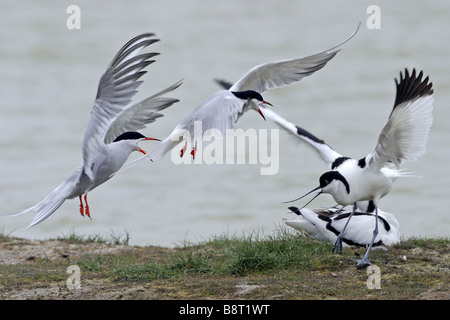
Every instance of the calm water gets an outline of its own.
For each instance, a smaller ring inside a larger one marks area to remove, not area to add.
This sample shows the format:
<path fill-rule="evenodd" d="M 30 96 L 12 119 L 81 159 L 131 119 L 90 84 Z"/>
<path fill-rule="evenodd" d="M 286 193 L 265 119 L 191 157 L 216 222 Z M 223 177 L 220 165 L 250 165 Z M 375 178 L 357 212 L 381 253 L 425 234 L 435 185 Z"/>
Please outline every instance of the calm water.
<path fill-rule="evenodd" d="M 403 235 L 450 237 L 449 149 L 450 89 L 449 65 L 450 43 L 450 1 L 413 1 L 379 2 L 381 13 L 381 30 L 369 30 L 366 26 L 368 1 L 277 1 L 276 8 L 271 1 L 162 1 L 110 1 L 93 4 L 89 1 L 46 1 L 44 6 L 32 1 L 22 1 L 20 6 L 12 1 L 3 1 L 0 7 L 0 127 L 3 133 L 0 137 L 0 208 L 2 213 L 19 212 L 37 203 L 82 163 L 81 144 L 100 76 L 118 49 L 133 36 L 143 32 L 156 32 L 162 41 L 148 49 L 162 53 L 146 75 L 137 98 L 143 98 L 183 78 L 185 83 L 171 95 L 182 100 L 165 112 L 165 116 L 142 132 L 153 137 L 164 138 L 183 117 L 218 88 L 211 80 L 218 76 L 234 81 L 256 64 L 317 53 L 338 44 L 351 34 L 359 21 L 363 23 L 360 31 L 324 69 L 299 83 L 266 93 L 264 98 L 273 103 L 277 112 L 321 137 L 342 154 L 360 158 L 371 151 L 392 107 L 395 93 L 394 79 L 404 67 L 423 69 L 435 86 L 435 116 L 425 156 L 405 167 L 423 177 L 397 181 L 391 194 L 381 201 L 380 207 L 397 215 Z M 32 220 L 32 214 L 14 218 L 0 216 L 0 231 L 20 237 L 46 239 L 70 233 L 107 235 L 129 232 L 132 244 L 171 246 L 186 241 L 199 241 L 221 234 L 240 235 L 244 232 L 269 232 L 283 224 L 282 219 L 290 215 L 282 202 L 297 197 L 317 185 L 318 176 L 327 168 L 309 150 L 280 132 L 279 172 L 272 176 L 260 176 L 260 165 L 174 165 L 168 154 L 161 162 L 152 164 L 144 162 L 119 174 L 109 182 L 89 194 L 92 220 L 80 217 L 77 199 L 68 201 L 47 221 L 29 230 L 20 230 Z M 276 127 L 262 120 L 256 112 L 249 112 L 237 123 L 239 128 L 271 129 Z M 70 30 L 66 27 L 67 7 L 75 3 L 81 8 L 81 30 Z M 334 204 L 330 195 L 312 202 L 311 208 Z M 142 147 L 149 149 L 157 145 L 145 142 Z"/>

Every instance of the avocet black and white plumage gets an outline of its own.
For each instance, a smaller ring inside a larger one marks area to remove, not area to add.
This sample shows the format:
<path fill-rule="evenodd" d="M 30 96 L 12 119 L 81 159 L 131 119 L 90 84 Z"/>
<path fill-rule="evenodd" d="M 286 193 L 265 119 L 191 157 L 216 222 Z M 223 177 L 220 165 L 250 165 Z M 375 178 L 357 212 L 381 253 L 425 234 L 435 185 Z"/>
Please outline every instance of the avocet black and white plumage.
<path fill-rule="evenodd" d="M 227 129 L 232 129 L 240 117 L 249 109 L 253 109 L 259 112 L 264 117 L 260 110 L 260 106 L 270 104 L 263 99 L 262 94 L 268 90 L 275 88 L 289 85 L 306 77 L 323 68 L 339 51 L 339 47 L 353 37 L 359 29 L 359 24 L 358 29 L 347 39 L 339 45 L 328 50 L 311 56 L 271 62 L 255 66 L 230 87 L 215 93 L 207 99 L 190 113 L 179 123 L 168 137 L 156 148 L 148 154 L 148 158 L 154 161 L 161 159 L 166 153 L 182 141 L 186 141 L 179 155 L 184 156 L 187 146 L 187 140 L 191 141 L 219 134 L 224 138 Z M 195 158 L 196 142 L 191 151 L 191 155 Z"/>
<path fill-rule="evenodd" d="M 375 207 L 371 201 L 357 202 L 358 210 L 354 213 L 350 222 L 349 219 L 352 211 L 347 210 L 343 210 L 337 206 L 326 209 L 317 209 L 313 210 L 306 208 L 289 207 L 297 216 L 290 218 L 285 218 L 284 221 L 287 225 L 297 230 L 306 232 L 314 238 L 320 240 L 333 243 L 334 244 L 348 222 L 344 235 L 342 239 L 343 246 L 368 246 L 372 238 L 371 230 L 375 229 Z M 399 223 L 395 216 L 390 213 L 378 209 L 378 233 L 374 241 L 373 246 L 389 246 L 400 242 Z"/>
<path fill-rule="evenodd" d="M 14 215 L 19 215 L 31 211 L 37 212 L 34 219 L 28 227 L 34 226 L 47 218 L 61 206 L 65 200 L 79 197 L 80 203 L 80 214 L 90 216 L 89 207 L 87 201 L 87 193 L 108 180 L 122 167 L 132 152 L 139 151 L 145 154 L 145 151 L 138 147 L 138 142 L 146 140 L 158 140 L 146 137 L 135 131 L 141 129 L 163 115 L 157 112 L 166 108 L 177 102 L 179 100 L 161 96 L 174 90 L 181 85 L 181 81 L 167 88 L 140 102 L 132 103 L 132 98 L 136 93 L 142 81 L 138 81 L 145 73 L 144 68 L 155 61 L 150 59 L 159 53 L 138 53 L 144 48 L 158 41 L 151 32 L 137 36 L 124 45 L 116 55 L 100 79 L 97 94 L 82 144 L 83 166 L 79 167 L 41 202 L 30 208 Z M 81 200 L 84 194 L 85 206 Z"/>
<path fill-rule="evenodd" d="M 379 135 L 378 141 L 373 151 L 359 160 L 343 156 L 334 150 L 323 141 L 304 129 L 282 118 L 271 110 L 262 110 L 266 117 L 271 119 L 311 147 L 328 165 L 331 170 L 321 175 L 319 179 L 320 185 L 295 201 L 315 191 L 320 190 L 314 198 L 323 193 L 331 194 L 337 203 L 344 206 L 353 204 L 353 213 L 356 209 L 356 202 L 370 200 L 375 204 L 375 217 L 377 213 L 378 201 L 390 192 L 394 181 L 399 177 L 406 176 L 400 168 L 405 161 L 413 161 L 425 153 L 426 144 L 433 119 L 432 112 L 434 100 L 432 84 L 427 77 L 423 79 L 423 71 L 417 74 L 415 69 L 410 73 L 406 68 L 404 74 L 400 73 L 400 78 L 396 83 L 396 97 L 393 109 L 386 124 Z M 364 257 L 358 261 L 358 266 L 362 267 L 370 264 L 368 257 L 373 241 L 372 241 Z M 345 234 L 345 228 L 336 241 L 335 252 L 341 247 L 342 238 Z M 376 225 L 371 239 L 375 240 L 378 229 Z"/>

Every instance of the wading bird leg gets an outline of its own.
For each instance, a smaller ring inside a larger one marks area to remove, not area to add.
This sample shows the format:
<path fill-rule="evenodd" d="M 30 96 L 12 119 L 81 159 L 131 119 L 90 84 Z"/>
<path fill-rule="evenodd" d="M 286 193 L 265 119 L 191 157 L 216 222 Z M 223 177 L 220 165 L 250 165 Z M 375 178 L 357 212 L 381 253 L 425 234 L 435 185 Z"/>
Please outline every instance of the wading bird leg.
<path fill-rule="evenodd" d="M 195 155 L 197 150 L 197 142 L 196 140 L 194 148 L 192 149 L 191 154 L 193 158 L 194 159 L 195 159 Z"/>
<path fill-rule="evenodd" d="M 83 217 L 84 215 L 84 209 L 82 199 L 81 197 L 83 196 L 79 195 L 80 205 L 80 212 Z"/>
<path fill-rule="evenodd" d="M 86 193 L 84 197 L 85 203 L 85 212 L 88 217 L 91 218 L 90 216 L 90 212 L 89 207 L 87 200 L 87 195 Z"/>
<path fill-rule="evenodd" d="M 181 149 L 180 153 L 180 157 L 184 157 L 183 156 L 187 148 L 187 141 L 185 141 L 185 145 L 183 149 Z"/>
<path fill-rule="evenodd" d="M 374 229 L 372 238 L 368 248 L 365 254 L 362 259 L 358 260 L 357 261 L 357 268 L 360 269 L 364 268 L 370 265 L 371 265 L 371 263 L 368 259 L 369 254 L 372 248 L 372 247 L 377 235 L 378 235 L 378 206 L 376 206 L 375 209 L 375 219 L 376 219 L 375 223 L 375 227 Z"/>
<path fill-rule="evenodd" d="M 333 254 L 341 253 L 343 252 L 343 248 L 342 239 L 346 228 L 349 222 L 356 210 L 357 204 L 356 206 L 356 201 L 353 205 L 353 209 L 352 212 L 348 218 L 348 219 L 342 231 L 337 238 L 334 247 Z"/>

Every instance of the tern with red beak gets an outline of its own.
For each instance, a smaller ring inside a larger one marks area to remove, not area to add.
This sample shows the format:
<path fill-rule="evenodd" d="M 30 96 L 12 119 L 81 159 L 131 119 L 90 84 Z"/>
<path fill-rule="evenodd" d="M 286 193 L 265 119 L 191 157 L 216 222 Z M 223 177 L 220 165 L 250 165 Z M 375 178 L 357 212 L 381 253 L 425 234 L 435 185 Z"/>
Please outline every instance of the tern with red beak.
<path fill-rule="evenodd" d="M 68 199 L 79 197 L 80 203 L 80 214 L 90 216 L 90 212 L 87 200 L 87 193 L 107 181 L 119 171 L 133 151 L 146 152 L 136 145 L 141 141 L 158 139 L 149 138 L 136 131 L 146 127 L 150 123 L 162 116 L 158 111 L 165 109 L 179 100 L 165 97 L 161 95 L 173 91 L 182 84 L 179 82 L 167 88 L 140 102 L 132 103 L 132 99 L 141 83 L 138 79 L 147 72 L 142 70 L 155 61 L 150 59 L 159 53 L 138 53 L 144 48 L 158 41 L 153 33 L 146 33 L 137 36 L 124 45 L 116 55 L 100 79 L 97 94 L 82 144 L 83 165 L 78 168 L 43 200 L 35 206 L 14 215 L 18 215 L 32 211 L 36 212 L 34 219 L 28 227 L 32 227 L 46 219 L 52 214 Z M 83 205 L 82 196 L 84 196 L 85 205 Z"/>
<path fill-rule="evenodd" d="M 233 84 L 218 81 L 225 89 L 214 93 L 190 113 L 178 124 L 167 138 L 163 140 L 161 144 L 148 154 L 148 158 L 154 161 L 161 159 L 166 153 L 181 142 L 186 140 L 189 134 L 189 141 L 193 141 L 199 138 L 207 138 L 220 133 L 225 138 L 227 129 L 232 129 L 240 117 L 247 111 L 251 109 L 258 111 L 264 119 L 260 106 L 272 105 L 263 99 L 262 94 L 268 90 L 289 85 L 299 81 L 321 69 L 340 51 L 339 47 L 351 39 L 359 29 L 359 25 L 352 35 L 339 45 L 320 53 L 305 57 L 282 60 L 258 65 L 254 67 Z M 181 158 L 185 153 L 187 144 L 186 141 L 180 153 Z M 195 158 L 196 146 L 196 141 L 190 154 Z M 196 122 L 201 124 L 196 126 Z"/>

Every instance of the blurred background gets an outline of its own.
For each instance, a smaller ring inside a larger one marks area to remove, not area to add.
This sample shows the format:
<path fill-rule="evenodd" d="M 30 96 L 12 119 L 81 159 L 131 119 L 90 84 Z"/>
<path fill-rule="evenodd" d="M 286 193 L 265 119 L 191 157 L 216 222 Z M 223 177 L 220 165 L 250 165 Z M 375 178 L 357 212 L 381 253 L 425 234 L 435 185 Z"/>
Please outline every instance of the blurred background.
<path fill-rule="evenodd" d="M 434 122 L 430 133 L 426 154 L 415 163 L 408 163 L 404 167 L 422 177 L 397 180 L 391 193 L 380 201 L 380 209 L 396 214 L 403 236 L 450 237 L 449 150 L 450 89 L 449 62 L 450 44 L 449 29 L 450 1 L 327 1 L 269 0 L 185 1 L 79 1 L 47 1 L 42 4 L 35 1 L 2 1 L 0 8 L 0 150 L 0 213 L 5 214 L 19 212 L 39 202 L 82 163 L 81 144 L 101 75 L 115 54 L 129 39 L 142 32 L 155 32 L 162 41 L 148 48 L 161 54 L 148 70 L 136 99 L 142 99 L 183 78 L 184 84 L 169 96 L 182 100 L 163 112 L 165 116 L 142 131 L 144 135 L 164 139 L 178 122 L 218 88 L 212 80 L 219 76 L 234 82 L 256 64 L 319 53 L 341 43 L 362 23 L 360 31 L 323 69 L 298 83 L 265 93 L 264 98 L 273 104 L 276 112 L 320 137 L 342 154 L 357 158 L 363 157 L 372 150 L 392 108 L 395 96 L 394 80 L 405 67 L 424 70 L 434 84 L 435 96 Z M 143 162 L 118 174 L 110 181 L 88 194 L 92 219 L 80 217 L 78 199 L 68 200 L 46 221 L 31 229 L 21 230 L 33 220 L 33 212 L 17 217 L 0 217 L 0 232 L 13 236 L 35 239 L 47 239 L 72 233 L 104 235 L 130 233 L 130 244 L 172 246 L 187 241 L 198 242 L 216 235 L 240 235 L 253 232 L 269 233 L 284 224 L 283 219 L 291 216 L 284 201 L 298 197 L 317 185 L 319 176 L 327 168 L 310 150 L 280 131 L 279 170 L 276 175 L 261 176 L 259 164 L 225 165 L 173 165 L 169 154 L 159 163 Z M 250 111 L 237 122 L 237 128 L 273 129 L 274 125 L 261 119 L 258 113 Z M 80 7 L 80 29 L 69 29 L 66 24 L 71 15 L 65 11 L 71 4 Z M 380 7 L 380 29 L 368 29 L 366 22 L 373 13 L 366 13 L 370 4 Z M 324 194 L 308 206 L 316 208 L 334 205 L 332 197 Z M 156 146 L 156 142 L 146 142 L 139 145 L 147 151 Z M 294 204 L 300 206 L 306 203 L 305 199 Z"/>

